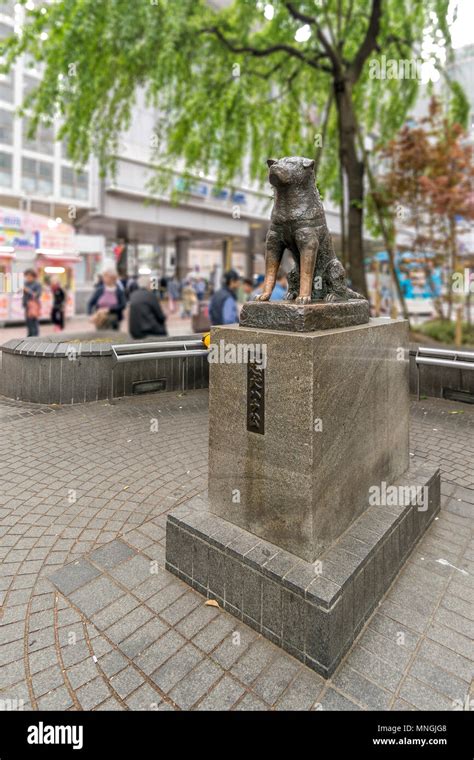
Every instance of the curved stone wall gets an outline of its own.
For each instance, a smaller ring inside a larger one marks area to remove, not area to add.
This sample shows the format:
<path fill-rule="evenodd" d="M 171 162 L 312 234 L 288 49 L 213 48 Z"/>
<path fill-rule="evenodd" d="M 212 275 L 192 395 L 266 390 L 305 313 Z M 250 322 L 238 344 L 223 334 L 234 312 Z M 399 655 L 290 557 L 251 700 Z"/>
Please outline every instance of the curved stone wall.
<path fill-rule="evenodd" d="M 474 370 L 462 370 L 451 367 L 445 367 L 433 365 L 422 365 L 420 368 L 420 394 L 424 396 L 441 398 L 445 398 L 447 392 L 460 392 L 467 395 L 474 396 Z M 415 344 L 410 344 L 410 357 L 409 368 L 410 392 L 415 395 L 417 391 L 417 371 L 415 359 L 417 348 Z M 437 347 L 453 350 L 454 346 L 440 345 Z M 432 343 L 426 345 L 434 346 Z"/>
<path fill-rule="evenodd" d="M 179 358 L 159 359 L 143 361 L 133 361 L 113 366 L 112 343 L 133 342 L 127 336 L 108 333 L 97 340 L 97 332 L 81 336 L 17 339 L 11 340 L 2 346 L 2 370 L 0 374 L 0 394 L 13 399 L 44 404 L 74 404 L 110 398 L 113 367 L 113 398 L 133 395 L 135 384 L 145 381 L 158 381 L 158 386 L 164 391 L 180 391 L 183 387 L 183 361 Z M 184 389 L 189 390 L 208 387 L 209 365 L 205 355 L 186 359 L 184 375 Z M 163 337 L 162 340 L 179 339 L 174 337 Z"/>

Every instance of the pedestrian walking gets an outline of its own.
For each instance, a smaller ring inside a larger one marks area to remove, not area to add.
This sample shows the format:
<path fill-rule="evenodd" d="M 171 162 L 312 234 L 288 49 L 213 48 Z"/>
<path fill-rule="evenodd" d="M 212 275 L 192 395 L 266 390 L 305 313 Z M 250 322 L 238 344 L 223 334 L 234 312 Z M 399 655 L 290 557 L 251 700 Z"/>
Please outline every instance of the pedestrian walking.
<path fill-rule="evenodd" d="M 168 297 L 168 309 L 170 314 L 174 314 L 176 307 L 176 303 L 179 299 L 180 295 L 180 287 L 178 281 L 174 275 L 167 283 Z"/>
<path fill-rule="evenodd" d="M 193 287 L 190 282 L 186 280 L 183 286 L 181 296 L 182 294 L 182 303 L 181 316 L 182 318 L 191 317 L 194 309 L 197 302 L 197 297 Z"/>
<path fill-rule="evenodd" d="M 37 272 L 33 269 L 28 269 L 24 271 L 24 282 L 22 303 L 25 313 L 25 320 L 28 337 L 35 337 L 39 335 L 39 320 L 41 312 L 41 297 L 42 289 L 38 279 Z"/>
<path fill-rule="evenodd" d="M 244 278 L 242 282 L 243 301 L 246 302 L 251 301 L 253 293 L 254 288 L 253 284 L 252 279 L 248 278 Z"/>
<path fill-rule="evenodd" d="M 223 287 L 215 293 L 212 297 L 209 308 L 209 313 L 211 324 L 214 325 L 233 324 L 238 322 L 237 292 L 240 285 L 240 275 L 234 270 L 229 270 L 224 275 Z"/>
<path fill-rule="evenodd" d="M 53 277 L 50 284 L 52 295 L 51 319 L 54 331 L 59 332 L 64 329 L 65 315 L 66 293 L 62 287 L 57 277 Z"/>
<path fill-rule="evenodd" d="M 195 284 L 195 290 L 198 301 L 203 301 L 205 297 L 207 287 L 206 280 L 202 277 L 200 277 Z"/>

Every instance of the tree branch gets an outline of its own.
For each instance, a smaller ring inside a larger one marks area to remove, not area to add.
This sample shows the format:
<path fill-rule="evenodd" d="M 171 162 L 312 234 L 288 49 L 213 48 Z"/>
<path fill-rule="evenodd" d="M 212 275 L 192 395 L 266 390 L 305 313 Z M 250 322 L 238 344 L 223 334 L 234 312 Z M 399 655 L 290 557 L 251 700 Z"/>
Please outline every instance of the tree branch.
<path fill-rule="evenodd" d="M 294 19 L 300 21 L 305 24 L 312 26 L 317 26 L 318 22 L 316 18 L 308 15 L 301 12 L 296 8 L 294 6 L 292 2 L 285 2 L 284 4 L 291 15 Z"/>
<path fill-rule="evenodd" d="M 352 19 L 354 0 L 349 0 L 349 4 L 345 20 L 344 28 L 340 37 L 339 45 L 338 49 L 341 56 L 343 55 L 344 44 L 347 36 L 349 27 Z"/>
<path fill-rule="evenodd" d="M 382 0 L 372 0 L 372 4 L 370 18 L 367 30 L 363 41 L 348 71 L 350 81 L 354 84 L 358 80 L 366 60 L 372 51 L 376 48 L 378 35 L 380 30 L 381 10 Z"/>
<path fill-rule="evenodd" d="M 318 56 L 315 58 L 309 58 L 300 51 L 290 45 L 284 44 L 278 44 L 265 48 L 257 48 L 247 45 L 239 46 L 227 39 L 221 30 L 217 27 L 210 27 L 199 30 L 201 34 L 211 34 L 215 36 L 232 52 L 237 54 L 246 53 L 254 57 L 265 57 L 275 53 L 282 52 L 290 56 L 298 59 L 304 63 L 316 69 L 330 73 L 331 69 L 327 66 L 318 63 L 318 59 L 324 56 Z"/>
<path fill-rule="evenodd" d="M 290 14 L 294 19 L 315 27 L 317 36 L 325 52 L 326 56 L 330 61 L 332 65 L 332 71 L 335 72 L 340 73 L 342 68 L 339 56 L 335 49 L 331 45 L 321 30 L 318 20 L 314 17 L 301 13 L 298 9 L 294 7 L 293 3 L 288 1 L 284 3 L 285 6 Z"/>

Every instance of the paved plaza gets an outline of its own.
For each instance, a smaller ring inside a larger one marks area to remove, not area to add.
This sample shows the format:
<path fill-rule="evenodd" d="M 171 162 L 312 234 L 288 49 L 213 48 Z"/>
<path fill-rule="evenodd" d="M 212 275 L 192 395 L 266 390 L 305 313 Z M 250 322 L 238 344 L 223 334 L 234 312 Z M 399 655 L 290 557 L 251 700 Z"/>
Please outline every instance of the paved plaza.
<path fill-rule="evenodd" d="M 192 333 L 191 319 L 188 317 L 181 317 L 177 309 L 175 313 L 170 314 L 166 305 L 163 305 L 167 320 L 166 325 L 169 336 L 188 335 Z M 67 319 L 64 332 L 67 336 L 85 333 L 89 333 L 95 329 L 91 324 L 90 319 L 87 315 L 79 315 Z M 26 328 L 24 324 L 17 324 L 0 327 L 0 346 L 8 341 L 17 338 L 26 338 Z M 51 323 L 46 322 L 42 322 L 40 326 L 40 336 L 58 335 L 53 333 Z M 118 332 L 118 336 L 128 335 L 128 312 L 126 311 Z"/>
<path fill-rule="evenodd" d="M 159 394 L 71 407 L 44 407 L 0 399 L 0 616 L 0 706 L 11 709 L 78 710 L 427 710 L 472 709 L 472 642 L 474 623 L 474 556 L 472 534 L 474 503 L 474 408 L 432 399 L 411 404 L 411 456 L 440 466 L 442 474 L 442 512 L 412 554 L 331 680 L 327 681 L 219 608 L 205 605 L 205 599 L 164 569 L 166 514 L 174 506 L 206 489 L 208 391 L 194 391 L 185 395 Z"/>

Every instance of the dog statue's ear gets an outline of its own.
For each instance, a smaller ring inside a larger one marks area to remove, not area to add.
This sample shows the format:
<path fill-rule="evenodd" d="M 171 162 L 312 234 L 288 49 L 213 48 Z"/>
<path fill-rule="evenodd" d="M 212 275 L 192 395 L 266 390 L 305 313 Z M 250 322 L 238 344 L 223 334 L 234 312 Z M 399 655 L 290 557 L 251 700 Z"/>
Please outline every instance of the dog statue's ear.
<path fill-rule="evenodd" d="M 277 163 L 277 160 L 273 159 L 268 159 L 266 163 L 269 168 L 276 163 Z"/>
<path fill-rule="evenodd" d="M 304 159 L 303 162 L 303 166 L 305 169 L 312 168 L 314 167 L 315 161 L 310 159 Z"/>

